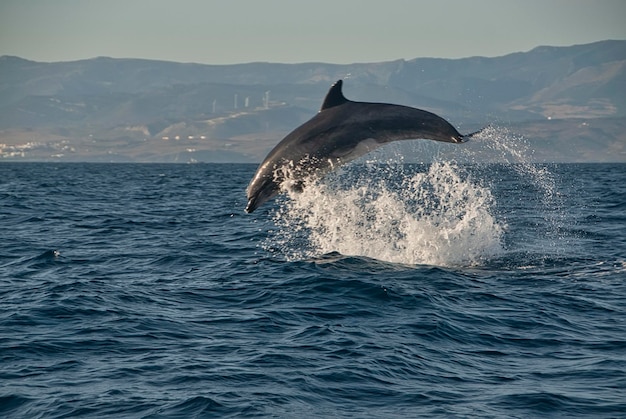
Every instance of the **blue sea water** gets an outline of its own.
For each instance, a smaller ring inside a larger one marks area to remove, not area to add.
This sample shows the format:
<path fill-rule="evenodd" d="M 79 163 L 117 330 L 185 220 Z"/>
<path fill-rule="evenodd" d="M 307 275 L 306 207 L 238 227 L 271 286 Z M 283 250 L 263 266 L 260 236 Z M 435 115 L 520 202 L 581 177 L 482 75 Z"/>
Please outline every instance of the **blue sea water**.
<path fill-rule="evenodd" d="M 446 162 L 427 165 L 365 164 L 356 164 L 295 196 L 284 196 L 251 214 L 245 214 L 245 188 L 255 169 L 254 165 L 208 164 L 197 165 L 0 163 L 0 416 L 13 418 L 320 417 L 356 418 L 459 417 L 626 417 L 626 164 L 466 165 Z"/>

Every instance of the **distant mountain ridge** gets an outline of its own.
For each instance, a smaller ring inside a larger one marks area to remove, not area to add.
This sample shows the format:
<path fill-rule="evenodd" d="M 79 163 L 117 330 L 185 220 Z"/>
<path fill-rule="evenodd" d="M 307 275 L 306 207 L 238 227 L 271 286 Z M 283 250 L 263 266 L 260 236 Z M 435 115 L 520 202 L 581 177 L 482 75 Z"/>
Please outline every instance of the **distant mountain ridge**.
<path fill-rule="evenodd" d="M 318 63 L 287 64 L 255 63 L 228 65 L 211 65 L 132 59 L 97 58 L 70 62 L 41 63 L 10 56 L 0 56 L 0 143 L 5 143 L 0 155 L 17 159 L 28 158 L 91 159 L 145 161 L 181 159 L 220 160 L 256 161 L 287 132 L 317 112 L 330 83 L 347 77 L 344 90 L 347 97 L 358 100 L 399 103 L 435 111 L 466 131 L 494 122 L 522 127 L 548 120 L 605 120 L 611 127 L 603 134 L 621 154 L 625 137 L 610 138 L 626 115 L 626 41 L 612 40 L 568 47 L 542 47 L 494 58 L 472 57 L 457 59 L 420 58 L 377 63 L 334 64 Z M 558 157 L 557 143 L 551 154 Z M 535 129 L 532 135 L 542 137 Z"/>

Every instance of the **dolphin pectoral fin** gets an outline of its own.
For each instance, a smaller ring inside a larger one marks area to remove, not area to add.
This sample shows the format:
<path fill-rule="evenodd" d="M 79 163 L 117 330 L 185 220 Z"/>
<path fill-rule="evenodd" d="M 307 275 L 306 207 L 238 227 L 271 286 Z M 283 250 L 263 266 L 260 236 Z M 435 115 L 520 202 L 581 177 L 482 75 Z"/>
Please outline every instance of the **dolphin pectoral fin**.
<path fill-rule="evenodd" d="M 385 142 L 368 137 L 355 143 L 346 144 L 342 147 L 338 147 L 331 152 L 328 157 L 340 164 L 342 163 L 346 163 L 366 154 L 382 146 Z"/>

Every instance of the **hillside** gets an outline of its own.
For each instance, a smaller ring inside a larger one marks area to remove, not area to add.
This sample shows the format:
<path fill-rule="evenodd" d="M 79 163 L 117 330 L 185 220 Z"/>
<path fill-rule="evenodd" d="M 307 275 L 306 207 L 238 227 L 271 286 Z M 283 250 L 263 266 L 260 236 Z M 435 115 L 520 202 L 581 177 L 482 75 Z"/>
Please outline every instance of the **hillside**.
<path fill-rule="evenodd" d="M 97 58 L 72 62 L 41 63 L 8 56 L 0 57 L 0 156 L 12 160 L 138 161 L 257 161 L 289 131 L 312 116 L 317 111 L 330 84 L 338 79 L 347 78 L 344 89 L 346 96 L 355 100 L 390 102 L 423 108 L 440 114 L 464 132 L 489 124 L 506 127 L 527 139 L 536 150 L 535 159 L 554 161 L 626 161 L 626 94 L 626 41 L 604 41 L 597 43 L 567 47 L 543 47 L 495 58 L 475 57 L 452 59 L 421 58 L 388 62 L 341 65 L 318 63 L 289 64 L 255 63 L 221 66 L 128 59 Z"/>

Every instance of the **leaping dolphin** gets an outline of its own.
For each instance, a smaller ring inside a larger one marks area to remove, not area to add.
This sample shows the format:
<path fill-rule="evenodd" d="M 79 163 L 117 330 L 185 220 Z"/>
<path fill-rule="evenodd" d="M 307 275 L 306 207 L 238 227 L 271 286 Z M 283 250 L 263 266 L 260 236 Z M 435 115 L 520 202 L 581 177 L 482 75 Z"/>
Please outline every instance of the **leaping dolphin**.
<path fill-rule="evenodd" d="M 338 80 L 330 88 L 318 113 L 311 119 L 295 129 L 273 148 L 260 165 L 247 188 L 248 203 L 245 210 L 248 214 L 279 193 L 282 183 L 288 179 L 297 182 L 314 173 L 324 173 L 361 156 L 389 142 L 410 139 L 426 139 L 454 143 L 463 143 L 480 131 L 465 135 L 460 134 L 452 125 L 442 118 L 430 112 L 406 106 L 382 103 L 357 102 L 346 99 L 342 92 L 342 80 Z"/>

